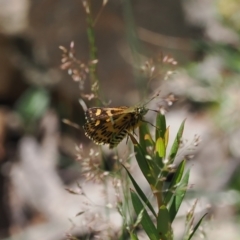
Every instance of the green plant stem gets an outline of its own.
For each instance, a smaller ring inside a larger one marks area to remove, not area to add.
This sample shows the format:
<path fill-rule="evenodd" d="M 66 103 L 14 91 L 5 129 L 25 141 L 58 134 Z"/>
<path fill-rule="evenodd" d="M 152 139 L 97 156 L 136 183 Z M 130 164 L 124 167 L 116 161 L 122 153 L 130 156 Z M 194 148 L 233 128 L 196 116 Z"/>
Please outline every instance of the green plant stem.
<path fill-rule="evenodd" d="M 133 60 L 134 65 L 139 66 L 141 66 L 141 61 L 139 55 L 139 53 L 143 51 L 144 50 L 139 39 L 137 35 L 135 23 L 133 13 L 132 5 L 132 1 L 127 0 L 123 0 L 123 14 L 125 22 L 126 30 L 126 35 L 127 39 L 131 52 Z M 141 74 L 139 74 L 139 71 L 133 68 L 134 72 L 133 71 L 135 82 L 137 86 L 137 87 L 141 92 L 140 96 L 142 97 L 146 97 L 147 93 L 147 87 L 145 82 Z"/>
<path fill-rule="evenodd" d="M 87 0 L 87 7 L 85 7 L 87 18 L 86 17 L 87 25 L 87 33 L 90 51 L 90 61 L 93 61 L 97 59 L 97 51 L 95 35 L 94 26 L 94 20 L 92 15 L 91 0 Z M 98 97 L 99 84 L 99 80 L 97 76 L 96 69 L 97 64 L 90 64 L 90 69 L 89 67 L 90 72 L 91 88 L 91 89 Z"/>
<path fill-rule="evenodd" d="M 153 187 L 156 189 L 153 189 L 153 192 L 157 200 L 158 208 L 158 209 L 163 205 L 162 190 L 162 182 L 159 182 L 156 187 L 157 188 Z"/>

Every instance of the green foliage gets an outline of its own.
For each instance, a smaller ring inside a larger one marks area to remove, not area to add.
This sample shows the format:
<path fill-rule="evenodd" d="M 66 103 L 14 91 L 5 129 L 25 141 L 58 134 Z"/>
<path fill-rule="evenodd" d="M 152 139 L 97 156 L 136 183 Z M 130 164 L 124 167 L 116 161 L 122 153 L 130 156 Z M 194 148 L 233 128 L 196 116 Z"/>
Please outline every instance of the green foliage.
<path fill-rule="evenodd" d="M 157 229 L 154 224 L 149 215 L 145 209 L 143 204 L 138 196 L 135 192 L 131 192 L 131 195 L 133 206 L 138 217 L 138 221 L 136 222 L 140 222 L 147 235 L 149 236 L 149 239 L 153 240 L 157 240 L 159 239 L 159 235 Z"/>
<path fill-rule="evenodd" d="M 147 236 L 152 240 L 170 240 L 174 239 L 173 235 L 172 224 L 176 217 L 180 207 L 184 199 L 188 186 L 190 171 L 186 169 L 186 160 L 182 159 L 176 170 L 173 166 L 174 162 L 179 150 L 184 129 L 185 119 L 182 123 L 179 128 L 172 146 L 169 146 L 169 127 L 167 127 L 165 116 L 158 113 L 156 120 L 156 129 L 154 137 L 150 132 L 147 124 L 143 123 L 139 128 L 139 143 L 130 132 L 129 135 L 134 145 L 134 152 L 140 170 L 150 186 L 154 199 L 149 198 L 135 180 L 127 168 L 123 165 L 135 190 L 131 190 L 130 195 L 126 187 L 123 191 L 125 196 L 123 205 L 128 203 L 127 195 L 131 196 L 132 205 L 137 217 L 134 221 L 130 208 L 125 208 L 119 204 L 118 209 L 123 218 L 124 226 L 128 224 L 127 229 L 129 233 L 130 239 L 134 240 L 138 239 L 136 228 L 139 224 L 143 228 Z M 86 68 L 83 75 L 89 73 L 88 77 L 90 81 L 92 96 L 96 105 L 104 101 L 100 97 L 100 86 L 99 79 L 96 72 L 97 68 L 97 51 L 94 26 L 98 17 L 94 20 L 91 7 L 91 0 L 82 1 L 86 12 L 87 28 L 87 33 L 90 50 L 90 64 L 86 64 Z M 127 24 L 126 33 L 134 64 L 140 67 L 139 54 L 143 49 L 137 36 L 134 21 L 131 1 L 123 1 L 123 11 L 125 20 Z M 151 88 L 149 83 L 158 76 L 164 76 L 155 64 L 152 58 L 145 65 L 145 72 L 148 81 L 141 81 L 145 78 L 140 75 L 138 71 L 134 72 L 136 83 L 141 96 L 148 97 Z M 191 212 L 187 215 L 186 220 L 185 240 L 190 240 L 194 235 L 205 215 L 193 227 L 193 220 L 195 205 L 194 205 Z M 160 63 L 172 63 L 172 66 L 177 63 L 168 57 L 168 61 L 160 61 Z M 170 183 L 166 183 L 167 175 L 174 172 Z M 123 234 L 121 239 L 126 239 L 124 229 Z M 153 206 L 154 202 L 157 202 L 157 209 Z M 103 0 L 103 6 L 107 3 Z M 130 220 L 133 226 L 129 226 Z M 62 49 L 66 52 L 68 50 Z M 127 218 L 130 216 L 131 220 Z"/>
<path fill-rule="evenodd" d="M 50 99 L 49 94 L 45 89 L 33 87 L 26 90 L 19 99 L 16 105 L 16 109 L 18 113 L 19 113 L 26 123 L 31 125 L 43 115 L 49 106 Z"/>
<path fill-rule="evenodd" d="M 131 190 L 131 198 L 133 207 L 137 216 L 137 220 L 134 226 L 140 224 L 150 239 L 154 239 L 169 240 L 173 239 L 172 222 L 173 222 L 184 199 L 188 186 L 190 171 L 186 169 L 186 161 L 183 159 L 175 171 L 172 179 L 167 188 L 164 188 L 165 180 L 168 174 L 173 170 L 172 165 L 179 149 L 184 128 L 185 120 L 181 124 L 172 146 L 170 148 L 170 153 L 167 155 L 169 128 L 166 128 L 166 120 L 164 115 L 158 114 L 156 121 L 156 129 L 154 141 L 149 131 L 147 124 L 142 124 L 139 129 L 139 144 L 134 136 L 130 135 L 132 141 L 134 145 L 135 156 L 138 164 L 143 174 L 150 186 L 153 194 L 156 198 L 158 206 L 158 211 L 155 210 L 152 202 L 144 193 L 141 188 L 126 168 L 127 173 L 136 191 Z M 198 228 L 205 215 L 204 215 L 194 227 L 189 224 L 184 238 L 190 240 Z M 134 227 L 130 232 L 133 233 Z"/>

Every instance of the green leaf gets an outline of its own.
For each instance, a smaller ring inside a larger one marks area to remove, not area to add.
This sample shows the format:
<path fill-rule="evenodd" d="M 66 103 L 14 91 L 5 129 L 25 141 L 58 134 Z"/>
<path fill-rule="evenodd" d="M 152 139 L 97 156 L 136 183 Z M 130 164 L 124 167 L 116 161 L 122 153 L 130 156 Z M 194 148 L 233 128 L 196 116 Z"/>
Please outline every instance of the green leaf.
<path fill-rule="evenodd" d="M 163 161 L 164 156 L 165 158 L 166 150 L 165 145 L 163 140 L 162 138 L 158 138 L 156 142 L 155 149 L 155 161 L 159 170 L 158 172 L 159 178 L 160 176 L 161 170 L 162 170 L 164 166 Z"/>
<path fill-rule="evenodd" d="M 173 162 L 178 151 L 182 136 L 184 129 L 185 120 L 184 120 L 181 125 L 179 129 L 176 137 L 173 144 L 171 149 L 170 152 L 169 157 L 168 157 L 171 164 Z"/>
<path fill-rule="evenodd" d="M 146 149 L 146 147 L 151 146 L 153 146 L 154 143 L 151 136 L 148 126 L 148 124 L 144 123 L 142 123 L 139 127 L 139 142 L 142 147 Z"/>
<path fill-rule="evenodd" d="M 42 116 L 45 112 L 48 106 L 49 106 L 50 98 L 48 93 L 45 89 L 41 88 L 32 87 L 32 88 L 27 89 L 21 96 L 18 101 L 16 105 L 16 109 L 24 119 L 24 120 L 28 122 L 28 123 L 36 120 Z"/>
<path fill-rule="evenodd" d="M 138 238 L 136 234 L 132 232 L 130 232 L 130 239 L 133 240 L 138 240 Z"/>
<path fill-rule="evenodd" d="M 166 120 L 164 115 L 160 114 L 158 114 L 156 120 L 156 128 L 157 126 L 156 130 L 155 135 L 156 142 L 159 137 L 164 138 L 164 135 L 166 131 Z"/>
<path fill-rule="evenodd" d="M 159 137 L 156 142 L 156 151 L 158 154 L 160 158 L 165 158 L 166 151 L 164 142 L 163 138 Z"/>
<path fill-rule="evenodd" d="M 140 222 L 143 228 L 148 236 L 150 240 L 159 240 L 159 235 L 157 230 L 152 220 L 145 209 L 141 201 L 138 196 L 135 192 L 131 191 L 131 195 L 132 201 L 133 206 L 138 217 L 141 213 L 142 215 L 142 217 Z"/>
<path fill-rule="evenodd" d="M 138 144 L 136 140 L 133 136 L 134 135 L 130 134 L 129 135 L 131 139 L 134 144 L 134 150 L 136 159 L 139 166 L 144 176 L 147 180 L 150 185 L 154 186 L 155 182 L 156 182 L 154 176 L 153 177 L 153 172 L 152 167 L 150 170 L 150 166 L 146 158 L 146 151 L 144 151 L 142 147 Z"/>
<path fill-rule="evenodd" d="M 175 190 L 175 185 L 176 187 L 181 180 L 184 172 L 186 162 L 184 159 L 179 165 L 175 173 L 174 174 L 174 175 L 171 182 L 168 187 L 168 191 L 163 194 L 164 203 L 167 205 L 172 197 L 174 193 L 173 193 Z"/>
<path fill-rule="evenodd" d="M 157 215 L 155 211 L 154 210 L 153 206 L 150 204 L 149 200 L 139 186 L 130 173 L 124 165 L 122 165 L 127 172 L 128 175 L 136 191 L 142 200 L 148 207 L 156 218 L 157 218 Z"/>
<path fill-rule="evenodd" d="M 204 218 L 208 213 L 205 213 L 198 222 L 195 226 L 192 232 L 188 238 L 187 240 L 190 240 L 193 236 L 194 234 L 197 230 Z"/>
<path fill-rule="evenodd" d="M 157 223 L 157 230 L 160 235 L 160 239 L 163 240 L 169 240 L 173 239 L 171 225 L 168 209 L 167 210 L 166 206 L 162 205 L 159 210 L 158 214 Z"/>
<path fill-rule="evenodd" d="M 169 127 L 168 127 L 165 132 L 164 136 L 165 148 L 167 149 L 169 138 Z"/>
<path fill-rule="evenodd" d="M 176 189 L 175 193 L 172 197 L 172 200 L 169 209 L 170 219 L 172 223 L 174 219 L 175 218 L 178 211 L 184 198 L 187 188 L 189 179 L 190 171 L 188 170 L 182 179 L 182 180 L 180 184 Z"/>

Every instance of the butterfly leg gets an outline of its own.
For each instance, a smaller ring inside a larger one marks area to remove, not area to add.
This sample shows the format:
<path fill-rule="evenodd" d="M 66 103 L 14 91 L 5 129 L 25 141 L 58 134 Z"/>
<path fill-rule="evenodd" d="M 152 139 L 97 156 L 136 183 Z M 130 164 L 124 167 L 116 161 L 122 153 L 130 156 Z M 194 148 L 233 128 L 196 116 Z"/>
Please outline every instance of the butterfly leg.
<path fill-rule="evenodd" d="M 143 120 L 141 120 L 141 121 L 149 124 L 157 129 L 160 129 L 158 127 L 147 121 Z"/>
<path fill-rule="evenodd" d="M 136 132 L 135 134 L 135 129 L 133 129 L 133 135 L 137 136 Z"/>
<path fill-rule="evenodd" d="M 127 135 L 126 144 L 128 143 L 129 135 Z"/>

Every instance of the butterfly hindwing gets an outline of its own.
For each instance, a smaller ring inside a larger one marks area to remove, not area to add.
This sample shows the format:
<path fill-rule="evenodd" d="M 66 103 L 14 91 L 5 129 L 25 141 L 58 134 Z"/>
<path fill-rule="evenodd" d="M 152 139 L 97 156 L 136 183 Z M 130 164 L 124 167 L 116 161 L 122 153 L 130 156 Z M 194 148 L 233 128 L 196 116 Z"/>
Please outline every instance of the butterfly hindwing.
<path fill-rule="evenodd" d="M 126 136 L 129 132 L 134 130 L 137 127 L 148 110 L 143 107 L 137 107 L 135 108 L 123 106 L 122 107 L 112 108 L 101 108 L 93 107 L 95 108 L 90 108 L 85 112 L 86 118 L 86 122 L 83 127 L 86 136 L 93 140 L 96 144 L 100 145 L 104 144 L 108 144 L 110 148 L 113 148 L 119 144 Z"/>

